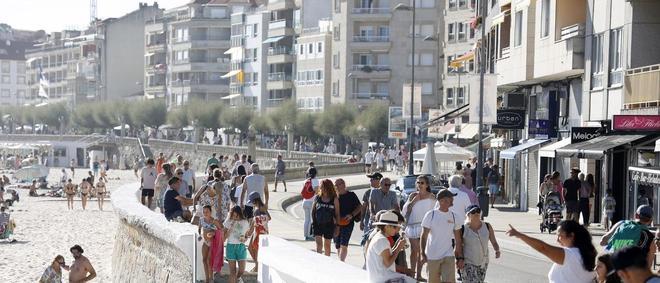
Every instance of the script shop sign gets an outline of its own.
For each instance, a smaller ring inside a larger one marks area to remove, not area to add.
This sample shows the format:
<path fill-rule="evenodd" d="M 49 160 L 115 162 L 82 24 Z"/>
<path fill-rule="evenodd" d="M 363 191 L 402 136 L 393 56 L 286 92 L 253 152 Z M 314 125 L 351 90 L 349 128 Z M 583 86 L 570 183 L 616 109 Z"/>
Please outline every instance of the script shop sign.
<path fill-rule="evenodd" d="M 660 115 L 613 115 L 613 129 L 616 131 L 660 131 Z"/>

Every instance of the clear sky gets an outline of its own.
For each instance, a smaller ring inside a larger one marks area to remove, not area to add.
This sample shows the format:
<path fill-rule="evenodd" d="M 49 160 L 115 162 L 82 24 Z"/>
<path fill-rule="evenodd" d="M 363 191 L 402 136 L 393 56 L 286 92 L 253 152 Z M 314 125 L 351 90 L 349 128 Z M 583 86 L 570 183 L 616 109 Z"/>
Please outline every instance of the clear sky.
<path fill-rule="evenodd" d="M 48 32 L 57 31 L 69 28 L 84 29 L 89 23 L 90 0 L 0 0 L 0 23 L 6 23 L 17 29 L 37 30 L 42 29 Z M 143 2 L 153 5 L 154 0 L 149 1 L 139 0 L 97 0 L 97 17 L 101 19 L 112 17 L 119 17 L 138 9 L 138 3 Z M 166 9 L 179 6 L 188 3 L 190 0 L 159 0 L 158 3 L 160 7 Z"/>

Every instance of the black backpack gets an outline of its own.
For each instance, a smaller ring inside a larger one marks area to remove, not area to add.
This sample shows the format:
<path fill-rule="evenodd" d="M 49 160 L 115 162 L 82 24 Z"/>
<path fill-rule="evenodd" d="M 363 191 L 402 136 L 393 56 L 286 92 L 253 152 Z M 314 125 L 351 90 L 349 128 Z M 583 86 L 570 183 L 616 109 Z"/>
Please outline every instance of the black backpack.
<path fill-rule="evenodd" d="M 334 216 L 335 212 L 334 209 L 329 208 L 325 205 L 317 208 L 316 207 L 314 217 L 315 215 L 315 221 L 319 224 L 328 224 L 333 222 L 334 220 Z M 320 202 L 320 197 L 317 197 L 316 201 L 317 203 L 317 207 Z M 334 202 L 334 198 L 330 200 L 330 204 Z"/>

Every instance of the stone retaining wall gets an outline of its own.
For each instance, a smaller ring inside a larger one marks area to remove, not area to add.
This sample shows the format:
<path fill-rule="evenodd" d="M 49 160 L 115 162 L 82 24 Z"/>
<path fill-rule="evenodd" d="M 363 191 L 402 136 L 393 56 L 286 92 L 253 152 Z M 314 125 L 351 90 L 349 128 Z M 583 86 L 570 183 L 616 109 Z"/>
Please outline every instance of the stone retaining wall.
<path fill-rule="evenodd" d="M 187 223 L 175 223 L 166 221 L 162 214 L 149 210 L 138 201 L 138 184 L 130 184 L 121 187 L 113 193 L 112 203 L 119 222 L 114 245 L 112 262 L 113 282 L 192 282 L 194 278 L 193 273 L 193 259 L 196 255 L 196 230 L 194 226 Z"/>

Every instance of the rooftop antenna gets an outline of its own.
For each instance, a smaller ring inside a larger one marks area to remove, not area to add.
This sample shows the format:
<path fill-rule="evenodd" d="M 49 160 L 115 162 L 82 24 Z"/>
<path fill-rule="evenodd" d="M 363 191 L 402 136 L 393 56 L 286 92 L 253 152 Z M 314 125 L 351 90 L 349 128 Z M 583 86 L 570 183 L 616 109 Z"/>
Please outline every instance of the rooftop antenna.
<path fill-rule="evenodd" d="M 90 0 L 90 12 L 89 16 L 90 16 L 89 24 L 91 25 L 93 30 L 95 31 L 96 27 L 96 24 L 95 24 L 97 17 L 97 0 Z"/>

